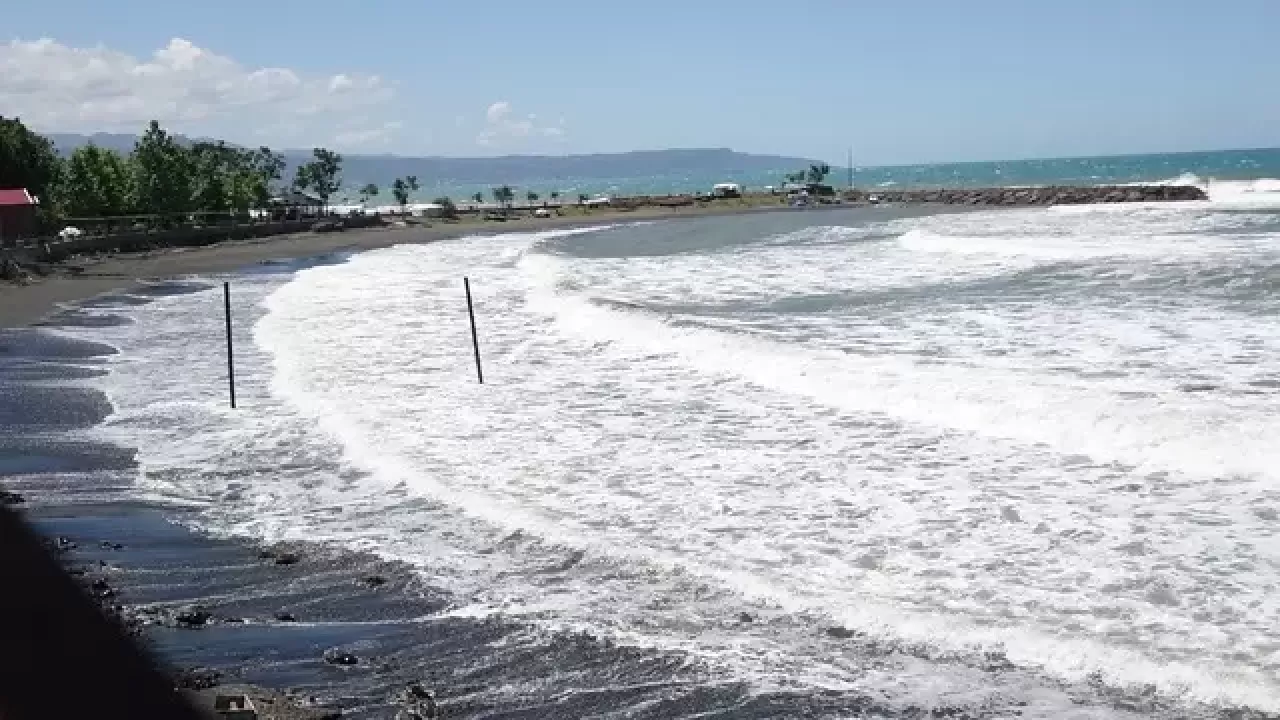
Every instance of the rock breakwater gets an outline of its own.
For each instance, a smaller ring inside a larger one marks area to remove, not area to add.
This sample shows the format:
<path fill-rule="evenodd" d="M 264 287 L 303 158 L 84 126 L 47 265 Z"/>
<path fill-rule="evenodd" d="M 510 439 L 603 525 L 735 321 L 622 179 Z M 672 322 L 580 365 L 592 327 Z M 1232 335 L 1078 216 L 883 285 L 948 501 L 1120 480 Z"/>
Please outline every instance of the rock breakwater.
<path fill-rule="evenodd" d="M 1013 188 L 966 188 L 879 190 L 856 190 L 845 193 L 846 199 L 863 202 L 914 203 L 928 203 L 962 205 L 1012 206 L 1034 206 L 1114 203 L 1191 201 L 1207 200 L 1208 196 L 1202 188 L 1188 185 L 1146 185 L 1142 186 L 1056 186 Z"/>

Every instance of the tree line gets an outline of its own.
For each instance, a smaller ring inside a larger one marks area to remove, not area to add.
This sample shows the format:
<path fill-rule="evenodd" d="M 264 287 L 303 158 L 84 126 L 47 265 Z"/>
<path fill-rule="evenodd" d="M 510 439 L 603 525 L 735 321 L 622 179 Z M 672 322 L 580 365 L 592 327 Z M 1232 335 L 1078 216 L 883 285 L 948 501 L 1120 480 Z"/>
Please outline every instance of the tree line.
<path fill-rule="evenodd" d="M 266 207 L 273 193 L 281 189 L 282 175 L 286 166 L 284 156 L 264 146 L 253 150 L 210 140 L 184 144 L 153 120 L 128 154 L 90 144 L 75 149 L 66 159 L 60 156 L 51 140 L 30 130 L 18 119 L 0 118 L 0 187 L 25 188 L 40 200 L 40 218 L 47 229 L 68 218 L 209 213 L 246 213 L 251 209 Z M 324 203 L 341 187 L 341 155 L 323 148 L 316 148 L 312 160 L 298 167 L 291 187 L 312 192 Z"/>
<path fill-rule="evenodd" d="M 830 165 L 826 163 L 816 163 L 811 165 L 806 169 L 793 173 L 786 174 L 784 178 L 787 183 L 819 185 L 823 183 L 831 171 Z"/>
<path fill-rule="evenodd" d="M 273 195 L 287 188 L 312 193 L 323 206 L 342 188 L 342 155 L 324 148 L 315 148 L 309 161 L 297 167 L 291 182 L 284 184 L 285 157 L 268 147 L 244 148 L 218 141 L 183 142 L 152 120 L 128 154 L 91 144 L 77 148 L 67 157 L 60 156 L 51 140 L 27 128 L 20 119 L 0 117 L 0 188 L 24 188 L 40 199 L 39 216 L 42 231 L 56 231 L 68 219 L 147 215 L 182 216 L 203 213 L 245 214 L 268 206 Z M 403 209 L 421 186 L 416 175 L 395 179 L 390 192 Z M 494 203 L 509 213 L 517 197 L 511 185 L 492 188 Z M 443 217 L 456 217 L 457 207 L 449 197 L 438 197 L 434 202 L 441 206 Z M 369 183 L 359 191 L 365 204 L 380 193 L 379 186 Z M 540 194 L 529 190 L 524 197 L 532 207 L 540 198 Z M 470 198 L 478 204 L 484 201 L 483 192 Z M 549 199 L 557 202 L 562 194 L 552 190 Z M 587 202 L 586 194 L 577 196 L 579 203 Z"/>

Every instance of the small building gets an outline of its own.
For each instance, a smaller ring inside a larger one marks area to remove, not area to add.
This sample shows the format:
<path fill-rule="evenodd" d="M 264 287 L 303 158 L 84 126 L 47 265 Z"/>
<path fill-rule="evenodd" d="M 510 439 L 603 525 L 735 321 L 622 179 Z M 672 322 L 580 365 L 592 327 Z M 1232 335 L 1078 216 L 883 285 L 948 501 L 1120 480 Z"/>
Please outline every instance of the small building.
<path fill-rule="evenodd" d="M 13 245 L 17 239 L 32 237 L 36 232 L 36 213 L 40 202 L 24 188 L 15 189 L 0 189 L 0 245 Z"/>
<path fill-rule="evenodd" d="M 318 196 L 311 193 L 294 190 L 290 190 L 270 199 L 269 204 L 271 208 L 272 219 L 298 219 L 305 217 L 317 216 L 323 214 L 325 204 Z"/>
<path fill-rule="evenodd" d="M 720 198 L 734 198 L 741 197 L 742 191 L 741 186 L 736 183 L 718 183 L 713 186 L 712 191 L 712 196 Z"/>

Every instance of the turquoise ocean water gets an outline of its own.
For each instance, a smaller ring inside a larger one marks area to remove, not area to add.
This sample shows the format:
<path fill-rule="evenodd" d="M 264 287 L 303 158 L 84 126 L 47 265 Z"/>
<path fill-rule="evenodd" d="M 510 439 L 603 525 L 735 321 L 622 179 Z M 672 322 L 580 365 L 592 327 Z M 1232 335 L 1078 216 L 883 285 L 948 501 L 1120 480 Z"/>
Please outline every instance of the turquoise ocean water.
<path fill-rule="evenodd" d="M 855 186 L 866 188 L 941 186 L 1007 186 L 1069 184 L 1100 184 L 1179 181 L 1194 184 L 1218 180 L 1232 181 L 1280 178 L 1280 148 L 1093 157 L 861 167 L 855 165 L 853 179 Z M 752 190 L 782 184 L 784 175 L 800 168 L 780 166 L 774 170 L 733 176 L 711 168 L 705 172 L 610 178 L 558 177 L 512 179 L 520 200 L 530 190 L 545 198 L 553 190 L 568 198 L 575 198 L 578 194 L 635 195 L 706 191 L 717 182 L 736 182 Z M 481 192 L 488 198 L 491 186 L 459 185 L 443 179 L 425 186 L 415 199 L 421 203 L 446 194 L 456 200 Z M 849 183 L 847 167 L 834 167 L 828 181 L 841 188 Z"/>

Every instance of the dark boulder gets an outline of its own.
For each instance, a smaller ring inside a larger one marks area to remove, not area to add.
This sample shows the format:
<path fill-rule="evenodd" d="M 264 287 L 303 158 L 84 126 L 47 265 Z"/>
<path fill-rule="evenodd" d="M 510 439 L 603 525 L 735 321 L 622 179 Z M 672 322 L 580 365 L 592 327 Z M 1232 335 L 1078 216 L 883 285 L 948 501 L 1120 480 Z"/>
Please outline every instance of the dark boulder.
<path fill-rule="evenodd" d="M 856 632 L 842 626 L 831 626 L 826 631 L 827 635 L 833 638 L 840 639 L 849 639 L 856 636 Z"/>
<path fill-rule="evenodd" d="M 274 619 L 279 622 L 286 623 L 294 623 L 298 621 L 295 615 L 288 612 L 281 611 L 274 614 Z"/>
<path fill-rule="evenodd" d="M 104 600 L 115 597 L 116 593 L 110 586 L 107 580 L 99 577 L 90 583 L 89 588 L 89 592 L 95 599 Z"/>
<path fill-rule="evenodd" d="M 360 584 L 372 589 L 380 587 L 386 584 L 388 580 L 384 577 L 379 575 L 368 575 L 360 579 Z"/>
<path fill-rule="evenodd" d="M 203 607 L 195 606 L 178 612 L 173 618 L 178 627 L 190 628 L 205 627 L 213 617 L 212 613 Z"/>
<path fill-rule="evenodd" d="M 20 494 L 0 489 L 0 506 L 11 506 L 25 503 L 25 498 Z"/>
<path fill-rule="evenodd" d="M 324 659 L 326 663 L 334 665 L 345 666 L 353 666 L 359 664 L 360 660 L 356 655 L 349 653 L 337 651 L 330 651 L 325 654 Z"/>

